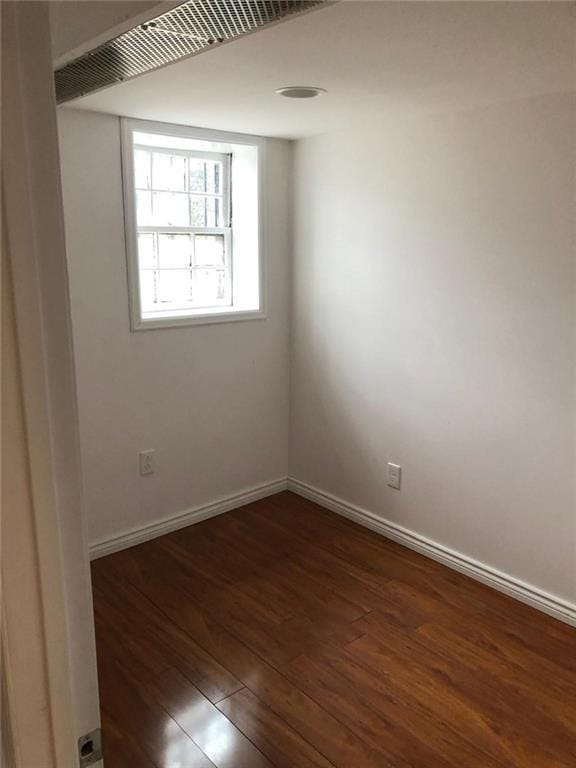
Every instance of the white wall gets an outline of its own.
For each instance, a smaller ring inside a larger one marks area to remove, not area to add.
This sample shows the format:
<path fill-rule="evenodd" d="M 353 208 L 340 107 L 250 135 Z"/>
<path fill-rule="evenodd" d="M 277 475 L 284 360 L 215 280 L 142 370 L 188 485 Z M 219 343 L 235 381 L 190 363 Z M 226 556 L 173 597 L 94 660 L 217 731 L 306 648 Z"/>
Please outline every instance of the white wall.
<path fill-rule="evenodd" d="M 576 109 L 573 97 L 556 95 L 470 112 L 371 126 L 359 131 L 315 137 L 298 142 L 295 161 L 295 236 L 291 464 L 292 476 L 566 599 L 576 598 L 574 507 L 575 234 L 574 230 Z M 401 492 L 386 487 L 385 462 L 401 463 L 404 472 Z"/>
<path fill-rule="evenodd" d="M 68 260 L 70 276 L 82 449 L 90 544 L 287 475 L 288 443 L 288 263 L 290 250 L 291 144 L 279 140 L 268 141 L 265 249 L 268 273 L 268 318 L 261 320 L 130 333 L 122 205 L 119 118 L 62 108 L 59 119 Z M 157 450 L 157 474 L 140 477 L 137 452 L 151 448 Z"/>
<path fill-rule="evenodd" d="M 567 600 L 576 599 L 574 492 L 575 237 L 573 220 L 576 105 L 573 97 L 556 95 L 452 114 L 391 120 L 354 132 L 319 136 L 296 143 L 292 345 L 289 351 L 291 149 L 287 141 L 269 143 L 268 183 L 269 318 L 265 321 L 129 333 L 117 117 L 65 109 L 59 115 L 84 470 L 91 544 L 288 474 L 288 414 L 291 418 L 290 475 Z M 138 472 L 138 450 L 156 448 L 159 473 L 142 479 Z M 400 462 L 404 472 L 401 492 L 386 487 L 385 462 Z M 289 353 L 292 395 L 289 403 Z"/>

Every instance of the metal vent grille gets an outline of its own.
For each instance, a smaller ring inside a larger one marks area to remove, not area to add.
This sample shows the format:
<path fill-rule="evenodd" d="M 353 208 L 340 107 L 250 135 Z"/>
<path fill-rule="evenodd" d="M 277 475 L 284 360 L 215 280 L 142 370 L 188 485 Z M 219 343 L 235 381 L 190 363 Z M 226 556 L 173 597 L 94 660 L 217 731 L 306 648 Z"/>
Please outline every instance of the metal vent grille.
<path fill-rule="evenodd" d="M 113 84 L 136 76 L 197 53 L 217 43 L 233 39 L 252 30 L 325 3 L 325 0 L 191 0 L 117 37 L 55 71 L 56 99 L 61 103 Z"/>

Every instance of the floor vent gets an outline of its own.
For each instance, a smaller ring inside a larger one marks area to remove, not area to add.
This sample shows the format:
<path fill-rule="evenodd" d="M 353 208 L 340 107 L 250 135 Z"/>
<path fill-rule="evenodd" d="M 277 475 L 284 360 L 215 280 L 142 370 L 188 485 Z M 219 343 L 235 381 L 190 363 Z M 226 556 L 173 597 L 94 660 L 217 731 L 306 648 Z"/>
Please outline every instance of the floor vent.
<path fill-rule="evenodd" d="M 324 4 L 326 0 L 191 0 L 115 38 L 56 70 L 55 78 L 57 103 L 62 103 L 111 85 L 129 79 L 200 52 L 216 44 L 233 39 L 253 30 Z"/>

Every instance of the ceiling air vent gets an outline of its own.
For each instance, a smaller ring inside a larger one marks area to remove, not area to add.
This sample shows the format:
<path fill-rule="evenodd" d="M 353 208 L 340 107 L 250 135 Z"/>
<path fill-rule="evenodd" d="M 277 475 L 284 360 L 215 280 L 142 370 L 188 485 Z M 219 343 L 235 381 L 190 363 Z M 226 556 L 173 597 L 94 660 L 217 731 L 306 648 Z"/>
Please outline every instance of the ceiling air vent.
<path fill-rule="evenodd" d="M 61 103 L 142 74 L 200 52 L 216 44 L 236 38 L 248 32 L 323 4 L 325 0 L 190 0 L 173 9 L 123 34 L 56 70 L 55 79 L 57 102 Z"/>

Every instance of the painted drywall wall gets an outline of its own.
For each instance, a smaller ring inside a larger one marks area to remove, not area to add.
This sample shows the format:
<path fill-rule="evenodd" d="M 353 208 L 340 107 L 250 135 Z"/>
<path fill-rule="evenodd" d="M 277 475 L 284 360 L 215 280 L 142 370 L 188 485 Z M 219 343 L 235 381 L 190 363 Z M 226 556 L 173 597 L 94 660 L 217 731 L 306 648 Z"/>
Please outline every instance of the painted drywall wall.
<path fill-rule="evenodd" d="M 295 155 L 295 228 L 290 475 L 565 599 L 576 598 L 574 499 L 575 234 L 574 230 L 576 103 L 572 96 L 554 95 L 473 111 L 370 126 L 362 131 L 326 135 L 298 141 Z M 403 466 L 402 490 L 396 491 L 386 485 L 386 461 Z"/>
<path fill-rule="evenodd" d="M 290 246 L 291 144 L 276 140 L 267 142 L 264 249 L 267 269 L 267 319 L 181 328 L 130 332 L 126 270 L 120 154 L 120 122 L 117 117 L 62 108 L 59 119 L 68 262 L 70 277 L 82 453 L 90 543 L 92 544 L 287 475 L 289 374 L 288 367 L 288 275 Z M 138 451 L 156 449 L 157 474 L 142 477 L 139 473 Z"/>

